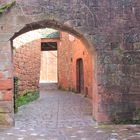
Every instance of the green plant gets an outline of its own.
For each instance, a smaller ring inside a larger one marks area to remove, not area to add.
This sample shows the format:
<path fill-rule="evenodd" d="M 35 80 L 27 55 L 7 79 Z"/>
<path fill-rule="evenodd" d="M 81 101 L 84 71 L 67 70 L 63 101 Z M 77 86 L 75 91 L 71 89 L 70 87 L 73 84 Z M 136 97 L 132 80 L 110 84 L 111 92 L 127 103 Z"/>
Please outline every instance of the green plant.
<path fill-rule="evenodd" d="M 28 90 L 27 92 L 26 90 L 26 93 L 22 95 L 17 96 L 16 103 L 19 108 L 21 106 L 27 104 L 39 98 L 39 91 L 35 90 L 36 91 L 32 90 Z"/>
<path fill-rule="evenodd" d="M 138 109 L 137 108 L 136 113 L 140 120 L 140 109 Z"/>
<path fill-rule="evenodd" d="M 0 6 L 0 14 L 4 13 L 6 11 L 13 6 L 16 2 L 16 0 L 12 1 L 12 2 L 1 5 Z"/>
<path fill-rule="evenodd" d="M 37 90 L 26 90 L 20 93 L 19 93 L 18 89 L 19 83 L 20 82 L 18 77 L 14 77 L 14 112 L 17 113 L 18 111 L 18 107 L 19 107 L 26 104 L 31 102 L 39 98 L 39 91 Z"/>
<path fill-rule="evenodd" d="M 135 114 L 135 118 L 131 118 L 121 119 L 116 117 L 111 121 L 115 124 L 140 124 L 140 109 L 137 109 L 135 112 L 136 116 Z"/>
<path fill-rule="evenodd" d="M 117 119 L 112 121 L 114 122 L 112 123 L 117 124 L 135 124 L 135 122 L 131 119 L 125 119 L 121 120 Z"/>

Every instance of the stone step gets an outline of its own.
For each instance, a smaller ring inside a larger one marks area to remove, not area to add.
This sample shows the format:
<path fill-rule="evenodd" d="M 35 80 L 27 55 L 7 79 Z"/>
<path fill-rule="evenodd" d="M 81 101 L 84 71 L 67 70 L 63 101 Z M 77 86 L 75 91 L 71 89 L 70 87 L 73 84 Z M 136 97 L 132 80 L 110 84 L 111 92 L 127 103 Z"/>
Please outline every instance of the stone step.
<path fill-rule="evenodd" d="M 43 90 L 54 90 L 58 89 L 58 87 L 57 83 L 40 83 L 40 89 Z"/>

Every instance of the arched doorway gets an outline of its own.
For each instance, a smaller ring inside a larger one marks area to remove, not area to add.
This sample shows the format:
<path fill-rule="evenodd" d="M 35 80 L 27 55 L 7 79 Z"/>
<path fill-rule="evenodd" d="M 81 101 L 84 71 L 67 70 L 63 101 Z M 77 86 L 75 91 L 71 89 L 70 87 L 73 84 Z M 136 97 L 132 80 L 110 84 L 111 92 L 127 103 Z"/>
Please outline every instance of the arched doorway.
<path fill-rule="evenodd" d="M 77 93 L 82 93 L 83 95 L 84 91 L 84 68 L 83 64 L 84 66 L 83 61 L 81 58 L 77 60 L 76 63 L 76 81 L 77 85 L 76 83 L 77 87 L 76 85 L 77 89 Z"/>
<path fill-rule="evenodd" d="M 13 36 L 11 36 L 10 41 L 9 41 L 4 45 L 10 48 L 8 49 L 10 50 L 6 50 L 10 52 L 9 59 L 10 63 L 7 64 L 9 64 L 9 68 L 10 78 L 8 78 L 9 85 L 11 83 L 10 87 L 5 87 L 5 91 L 9 91 L 10 88 L 11 93 L 7 92 L 10 94 L 9 100 L 11 104 L 12 107 L 13 105 L 13 90 L 14 88 L 12 83 L 13 83 L 13 68 L 12 54 L 11 47 L 13 43 L 12 41 L 17 37 L 20 35 L 29 31 L 32 31 L 38 29 L 51 28 L 62 31 L 66 32 L 72 35 L 80 40 L 85 45 L 87 50 L 89 54 L 91 54 L 92 59 L 91 57 L 93 63 L 92 64 L 92 70 L 91 70 L 95 76 L 96 69 L 95 71 L 95 60 L 96 55 L 94 55 L 95 53 L 94 49 L 87 39 L 85 38 L 83 34 L 74 29 L 68 25 L 67 24 L 63 24 L 57 21 L 53 20 L 42 20 L 44 21 L 33 22 L 29 24 L 27 24 L 22 28 L 19 30 L 15 32 Z M 13 125 L 14 121 L 14 117 L 9 116 L 11 119 L 9 123 L 11 123 L 8 125 Z M 95 78 L 97 77 L 93 76 L 92 79 L 93 77 L 92 81 L 96 81 Z M 12 116 L 13 114 L 13 109 L 14 108 L 10 109 Z M 96 82 L 94 87 L 90 87 L 92 92 L 92 88 L 95 88 L 96 86 Z M 92 93 L 91 94 L 92 96 Z"/>
<path fill-rule="evenodd" d="M 4 77 L 6 78 L 6 80 L 1 82 L 5 83 L 4 82 L 8 83 L 7 85 L 0 89 L 0 90 L 4 90 L 7 94 L 6 96 L 10 102 L 11 106 L 13 106 L 13 88 L 14 90 L 13 83 L 13 70 L 12 57 L 12 53 L 11 48 L 12 40 L 18 36 L 29 31 L 45 28 L 51 28 L 62 31 L 67 32 L 78 38 L 85 44 L 86 48 L 88 51 L 92 56 L 93 63 L 92 67 L 93 77 L 92 75 L 93 81 L 96 81 L 96 70 L 96 52 L 94 47 L 93 46 L 92 42 L 88 41 L 90 40 L 86 33 L 75 27 L 76 26 L 72 24 L 68 21 L 70 20 L 64 19 L 64 20 L 60 18 L 61 19 L 56 18 L 46 17 L 46 13 L 41 13 L 44 15 L 42 16 L 38 15 L 38 14 L 32 17 L 33 16 L 24 15 L 23 19 L 22 17 L 20 16 L 17 18 L 20 20 L 14 20 L 13 16 L 11 16 L 10 29 L 12 30 L 8 31 L 4 28 L 1 28 L 1 30 L 6 30 L 6 34 L 2 34 L 0 35 L 2 40 L 0 43 L 0 44 L 6 48 L 8 49 L 6 50 L 4 50 L 6 55 L 7 55 L 7 58 L 3 65 L 5 66 L 7 71 L 8 71 L 8 76 Z M 10 110 L 10 114 L 8 114 L 9 120 L 8 125 L 13 125 L 14 121 L 13 112 L 13 107 L 12 109 L 8 107 L 8 110 Z M 9 12 L 9 14 L 12 14 L 17 12 L 17 10 L 19 10 L 16 6 L 12 13 Z M 20 14 L 24 14 L 27 12 L 23 13 L 24 10 L 20 7 L 22 9 L 21 11 L 22 13 Z M 97 88 L 96 82 L 93 88 Z M 4 106 L 7 106 L 7 102 L 4 102 Z M 9 15 L 5 15 L 3 16 L 10 17 L 10 15 Z M 95 95 L 97 91 L 98 90 L 94 90 Z M 22 19 L 22 23 L 20 19 L 22 18 L 23 20 Z M 16 28 L 15 26 L 16 23 Z M 2 36 L 5 35 L 7 36 Z M 8 52 L 8 56 L 7 54 Z"/>
<path fill-rule="evenodd" d="M 93 54 L 87 49 L 88 47 L 91 48 L 88 45 L 88 41 L 81 35 L 79 34 L 78 36 L 78 32 L 74 30 L 73 29 L 73 32 L 71 28 L 66 26 L 66 29 L 64 30 L 61 28 L 56 28 L 60 31 L 64 31 L 68 33 L 66 35 L 68 39 L 68 41 L 69 39 L 71 43 L 75 41 L 74 40 L 78 39 L 79 41 L 80 39 L 81 44 L 82 44 L 86 47 L 84 48 L 88 51 L 84 51 L 88 54 L 92 55 L 91 56 L 91 60 L 93 58 Z M 78 57 L 77 58 L 77 54 L 74 55 L 73 58 L 69 57 L 70 61 L 68 62 L 73 63 L 75 64 L 76 60 L 78 60 L 77 63 L 77 67 L 79 71 L 80 72 L 81 68 L 85 69 L 83 67 L 83 60 L 81 59 L 76 59 L 81 57 L 79 57 L 81 54 L 84 58 L 86 55 L 86 54 L 85 55 L 83 50 L 81 50 L 80 54 L 78 50 L 78 45 L 75 44 L 75 46 L 77 46 L 76 52 L 78 53 Z M 26 26 L 14 35 L 11 39 L 12 42 L 13 40 L 13 39 L 24 33 L 28 32 L 29 31 L 33 31 L 33 29 L 35 30 L 36 29 L 40 29 L 40 26 L 38 27 L 38 24 L 39 23 L 30 23 L 34 25 L 36 25 L 34 26 L 39 28 L 29 28 L 31 27 L 27 25 L 28 26 Z M 79 74 L 80 78 L 79 76 L 80 79 L 79 80 L 80 87 L 79 92 L 83 93 L 84 91 L 84 77 L 80 76 Z M 47 27 L 53 27 L 51 26 L 44 25 L 42 29 L 45 29 Z M 67 63 L 63 63 L 64 66 L 65 65 L 66 67 Z M 57 43 L 60 45 L 60 44 L 62 45 L 61 43 Z M 74 73 L 75 71 L 77 69 L 74 69 Z M 61 53 L 60 56 L 61 54 L 63 55 L 65 54 Z M 62 64 L 62 63 L 61 62 L 60 66 Z M 83 69 L 82 74 L 84 71 Z M 71 31 L 68 30 L 71 29 Z M 65 34 L 62 35 L 65 36 Z M 68 75 L 66 74 L 65 74 L 66 76 Z M 90 84 L 92 85 L 92 82 Z M 91 90 L 92 88 L 92 87 L 91 85 Z M 60 46 L 63 47 L 65 46 Z M 66 53 L 68 52 L 63 52 Z M 64 58 L 63 61 L 65 58 L 64 56 Z M 92 67 L 93 69 L 93 66 L 91 66 Z M 59 79 L 60 81 L 60 76 Z M 91 94 L 92 96 L 92 91 Z M 92 113 L 92 108 L 91 111 Z M 40 25 L 40 21 L 39 24 Z M 92 63 L 90 64 L 92 65 Z M 76 72 L 78 73 L 78 71 Z M 84 74 L 82 75 L 84 76 Z M 46 22 L 47 24 L 47 21 Z M 91 70 L 92 72 L 92 69 Z M 80 74 L 82 73 L 79 73 Z"/>

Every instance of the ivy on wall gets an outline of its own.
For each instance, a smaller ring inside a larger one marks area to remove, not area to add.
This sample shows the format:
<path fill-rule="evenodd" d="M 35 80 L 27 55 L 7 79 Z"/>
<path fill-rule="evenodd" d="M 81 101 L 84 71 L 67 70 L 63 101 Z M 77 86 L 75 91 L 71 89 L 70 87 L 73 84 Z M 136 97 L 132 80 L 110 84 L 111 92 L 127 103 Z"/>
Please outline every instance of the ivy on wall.
<path fill-rule="evenodd" d="M 16 0 L 13 1 L 2 5 L 0 5 L 0 14 L 4 13 L 5 12 L 9 9 L 14 5 L 15 5 L 16 1 Z"/>

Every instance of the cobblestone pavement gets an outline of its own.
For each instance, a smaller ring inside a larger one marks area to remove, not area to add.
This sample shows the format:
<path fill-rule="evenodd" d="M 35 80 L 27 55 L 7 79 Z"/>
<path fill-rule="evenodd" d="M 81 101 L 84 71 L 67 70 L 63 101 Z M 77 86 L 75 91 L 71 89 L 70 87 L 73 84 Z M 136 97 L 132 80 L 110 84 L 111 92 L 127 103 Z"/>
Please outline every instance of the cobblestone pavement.
<path fill-rule="evenodd" d="M 0 129 L 0 140 L 140 140 L 140 126 L 132 125 L 120 125 L 116 126 L 102 125 L 98 126 L 92 119 L 91 114 L 92 108 L 90 100 L 80 95 L 77 95 L 71 92 L 67 92 L 56 90 L 52 91 L 41 91 L 40 95 L 41 95 L 39 99 L 27 105 L 20 107 L 19 112 L 15 116 L 16 124 L 15 122 L 15 127 L 8 129 Z"/>

